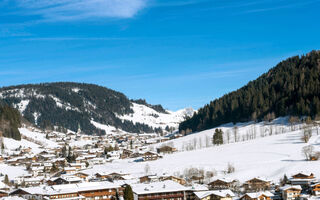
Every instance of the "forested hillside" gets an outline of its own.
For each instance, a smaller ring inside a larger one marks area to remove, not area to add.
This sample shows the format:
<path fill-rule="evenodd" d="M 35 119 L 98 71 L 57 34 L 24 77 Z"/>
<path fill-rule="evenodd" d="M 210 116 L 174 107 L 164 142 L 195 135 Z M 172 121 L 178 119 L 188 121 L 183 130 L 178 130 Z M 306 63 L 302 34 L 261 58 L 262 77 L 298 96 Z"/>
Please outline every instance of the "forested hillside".
<path fill-rule="evenodd" d="M 320 115 L 320 51 L 313 51 L 303 57 L 295 56 L 281 62 L 276 66 L 255 80 L 250 82 L 245 86 L 239 89 L 211 102 L 200 109 L 190 118 L 179 124 L 179 128 L 180 132 L 186 133 L 199 131 L 218 126 L 224 123 L 235 122 L 243 122 L 251 120 L 260 120 L 264 119 L 269 120 L 276 117 L 289 115 L 304 116 L 308 116 L 315 118 Z"/>
<path fill-rule="evenodd" d="M 32 84 L 0 88 L 0 98 L 7 104 L 19 109 L 24 118 L 42 128 L 51 129 L 58 126 L 62 129 L 68 129 L 76 131 L 80 128 L 84 133 L 91 134 L 104 134 L 104 130 L 99 129 L 92 124 L 91 120 L 104 124 L 110 125 L 128 132 L 138 133 L 141 132 L 152 132 L 156 130 L 146 124 L 136 123 L 126 120 L 120 120 L 117 116 L 133 113 L 131 107 L 132 103 L 125 95 L 119 92 L 103 87 L 97 85 L 66 82 L 61 82 L 57 83 Z"/>
<path fill-rule="evenodd" d="M 0 103 L 0 136 L 11 138 L 18 140 L 21 140 L 21 136 L 19 131 L 18 129 L 21 125 L 21 119 L 19 111 L 12 108 L 6 105 Z"/>

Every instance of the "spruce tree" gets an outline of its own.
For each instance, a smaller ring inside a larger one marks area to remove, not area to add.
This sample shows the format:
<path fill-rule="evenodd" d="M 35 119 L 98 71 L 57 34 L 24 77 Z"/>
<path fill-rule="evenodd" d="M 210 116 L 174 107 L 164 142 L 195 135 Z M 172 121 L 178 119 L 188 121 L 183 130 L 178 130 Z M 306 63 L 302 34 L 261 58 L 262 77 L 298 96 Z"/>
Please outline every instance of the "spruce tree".
<path fill-rule="evenodd" d="M 133 192 L 131 187 L 132 186 L 128 185 L 125 187 L 124 194 L 124 200 L 134 200 Z"/>
<path fill-rule="evenodd" d="M 213 144 L 215 145 L 219 145 L 223 144 L 223 131 L 220 129 L 215 129 L 215 132 L 213 136 Z"/>
<path fill-rule="evenodd" d="M 10 183 L 9 179 L 7 174 L 6 174 L 4 179 L 4 183 L 7 185 L 11 184 Z"/>

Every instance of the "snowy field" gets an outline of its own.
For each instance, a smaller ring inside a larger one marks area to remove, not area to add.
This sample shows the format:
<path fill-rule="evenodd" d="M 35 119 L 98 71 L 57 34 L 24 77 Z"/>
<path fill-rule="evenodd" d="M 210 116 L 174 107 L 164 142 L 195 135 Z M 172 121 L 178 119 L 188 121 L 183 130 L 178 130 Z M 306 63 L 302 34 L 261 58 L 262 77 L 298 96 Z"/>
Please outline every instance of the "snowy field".
<path fill-rule="evenodd" d="M 46 139 L 46 135 L 43 133 L 35 132 L 31 131 L 26 128 L 20 128 L 19 130 L 22 136 L 25 136 L 33 140 L 34 140 L 34 142 L 38 143 L 48 148 L 53 148 L 58 147 L 58 144 L 55 142 L 51 140 Z"/>
<path fill-rule="evenodd" d="M 16 177 L 28 174 L 28 172 L 24 169 L 26 169 L 25 167 L 17 166 L 11 166 L 4 164 L 0 164 L 0 174 L 6 175 L 4 174 L 8 175 L 9 180 L 11 180 L 15 178 Z"/>
<path fill-rule="evenodd" d="M 20 141 L 15 140 L 10 138 L 3 138 L 4 145 L 7 150 L 10 151 L 14 151 L 19 148 L 28 148 L 30 147 L 34 153 L 39 153 L 41 151 L 40 146 L 36 144 L 23 139 Z"/>
<path fill-rule="evenodd" d="M 131 160 L 119 160 L 107 164 L 94 167 L 85 171 L 92 174 L 99 172 L 110 172 L 130 173 L 134 176 L 140 176 L 145 175 L 146 169 L 150 167 L 149 174 L 157 174 L 182 175 L 187 168 L 195 167 L 207 171 L 212 171 L 216 172 L 216 176 L 212 178 L 223 177 L 237 179 L 242 182 L 254 177 L 262 177 L 277 182 L 285 174 L 289 176 L 301 171 L 306 172 L 313 172 L 316 176 L 320 178 L 320 173 L 319 169 L 320 161 L 306 161 L 302 153 L 302 148 L 307 145 L 301 141 L 302 130 L 298 130 L 276 135 L 275 134 L 261 137 L 254 139 L 212 147 L 204 147 L 189 151 L 181 151 L 177 153 L 166 155 L 161 159 L 154 161 L 136 163 Z M 213 130 L 208 130 L 182 138 L 169 141 L 176 146 L 182 146 L 183 142 L 193 138 L 201 137 L 210 133 L 213 134 Z M 320 144 L 320 136 L 316 136 L 316 131 L 314 130 L 314 136 L 310 139 L 309 143 L 318 149 Z M 235 172 L 231 174 L 225 174 L 229 162 L 235 167 Z M 241 129 L 251 129 L 251 125 L 246 123 Z M 287 125 L 281 125 L 289 130 L 291 128 Z M 246 131 L 242 130 L 246 134 Z"/>

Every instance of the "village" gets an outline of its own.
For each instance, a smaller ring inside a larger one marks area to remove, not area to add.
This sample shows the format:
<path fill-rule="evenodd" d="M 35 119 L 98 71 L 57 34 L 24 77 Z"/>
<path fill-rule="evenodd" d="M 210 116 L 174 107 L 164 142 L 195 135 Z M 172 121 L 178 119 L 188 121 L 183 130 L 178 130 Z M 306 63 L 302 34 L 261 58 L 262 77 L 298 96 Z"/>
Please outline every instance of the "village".
<path fill-rule="evenodd" d="M 1 149 L 0 163 L 10 166 L 25 168 L 25 173 L 12 179 L 5 174 L 1 174 L 0 181 L 0 197 L 4 198 L 39 199 L 78 199 L 82 200 L 97 199 L 124 199 L 124 191 L 127 186 L 131 187 L 135 200 L 150 199 L 201 200 L 231 200 L 235 199 L 246 200 L 292 200 L 317 198 L 320 194 L 320 182 L 313 172 L 302 172 L 298 171 L 294 174 L 286 174 L 278 183 L 262 177 L 251 178 L 243 182 L 236 179 L 214 177 L 214 172 L 205 172 L 195 168 L 189 169 L 188 175 L 152 174 L 147 163 L 144 174 L 139 175 L 117 170 L 94 171 L 90 170 L 94 166 L 106 166 L 116 160 L 130 160 L 130 162 L 153 162 L 177 151 L 169 142 L 155 148 L 149 145 L 171 140 L 174 136 L 166 137 L 155 134 L 111 134 L 104 136 L 93 136 L 81 134 L 81 131 L 64 133 L 52 131 L 42 131 L 33 127 L 25 128 L 29 131 L 41 135 L 32 138 L 27 134 L 23 135 L 24 139 L 36 143 L 41 146 L 36 152 L 30 147 L 26 148 L 20 147 L 14 150 Z M 232 173 L 235 169 L 231 164 L 225 173 Z M 56 145 L 46 145 L 45 141 L 53 141 Z M 174 139 L 183 135 L 175 134 Z"/>

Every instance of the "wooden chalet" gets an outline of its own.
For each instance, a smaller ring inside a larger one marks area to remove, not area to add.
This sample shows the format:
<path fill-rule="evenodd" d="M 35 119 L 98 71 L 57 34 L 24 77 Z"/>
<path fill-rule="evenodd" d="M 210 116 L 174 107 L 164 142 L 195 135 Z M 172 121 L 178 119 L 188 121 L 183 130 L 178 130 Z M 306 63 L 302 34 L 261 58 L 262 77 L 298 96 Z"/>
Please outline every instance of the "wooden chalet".
<path fill-rule="evenodd" d="M 83 172 L 78 172 L 75 174 L 74 175 L 82 179 L 87 180 L 89 176 L 90 175 Z"/>
<path fill-rule="evenodd" d="M 237 181 L 233 180 L 221 179 L 217 179 L 213 181 L 208 184 L 209 189 L 212 190 L 231 189 L 234 188 L 236 184 Z"/>
<path fill-rule="evenodd" d="M 113 180 L 111 181 L 116 180 L 125 180 L 122 177 L 126 174 L 122 174 L 114 172 L 112 173 L 97 173 L 95 174 L 96 178 L 97 178 L 101 180 L 111 180 L 109 181 Z"/>
<path fill-rule="evenodd" d="M 296 200 L 300 198 L 300 194 L 302 190 L 302 187 L 299 185 L 287 185 L 280 188 L 280 189 L 282 197 L 283 200 Z"/>
<path fill-rule="evenodd" d="M 160 177 L 159 180 L 162 181 L 169 180 L 174 181 L 182 185 L 186 185 L 186 180 L 185 180 L 182 178 L 181 178 L 174 176 L 162 176 L 164 177 Z"/>
<path fill-rule="evenodd" d="M 165 181 L 161 182 L 154 182 L 146 184 L 133 184 L 131 185 L 134 195 L 134 199 L 137 200 L 184 200 L 185 198 L 185 192 L 187 189 L 183 186 L 173 181 Z"/>
<path fill-rule="evenodd" d="M 312 188 L 312 194 L 316 196 L 320 196 L 320 183 L 317 183 L 311 186 Z"/>
<path fill-rule="evenodd" d="M 154 152 L 148 151 L 146 152 L 142 155 L 142 156 L 144 160 L 145 161 L 149 161 L 156 160 L 162 157 L 160 156 L 156 153 Z"/>
<path fill-rule="evenodd" d="M 159 180 L 157 176 L 155 175 L 145 175 L 147 176 L 143 176 L 139 178 L 140 183 L 147 183 L 154 182 Z"/>
<path fill-rule="evenodd" d="M 8 195 L 8 191 L 6 191 L 0 190 L 0 198 L 5 197 L 9 196 Z"/>
<path fill-rule="evenodd" d="M 120 157 L 122 159 L 124 159 L 131 158 L 131 157 L 133 153 L 133 151 L 127 149 L 123 149 L 121 154 Z"/>
<path fill-rule="evenodd" d="M 302 173 L 298 173 L 298 174 L 293 175 L 291 179 L 289 180 L 292 186 L 293 185 L 300 185 L 304 187 L 307 187 L 311 185 L 316 182 L 316 179 L 313 173 L 307 174 Z"/>
<path fill-rule="evenodd" d="M 49 186 L 54 185 L 70 184 L 67 182 L 69 181 L 67 181 L 64 179 L 60 177 L 56 177 L 58 178 L 49 179 L 47 182 L 47 183 Z"/>
<path fill-rule="evenodd" d="M 212 191 L 207 191 L 195 192 L 196 200 L 233 200 L 231 199 L 236 196 L 235 195 L 231 190 L 214 190 Z"/>
<path fill-rule="evenodd" d="M 244 187 L 246 191 L 262 191 L 269 190 L 271 185 L 270 181 L 260 178 L 255 178 L 251 179 L 247 181 L 243 184 L 243 188 Z"/>
<path fill-rule="evenodd" d="M 117 193 L 122 196 L 122 189 L 119 185 L 109 182 L 89 182 L 91 183 L 86 183 L 63 185 L 56 185 L 44 187 L 43 186 L 26 188 L 20 188 L 10 193 L 10 196 L 17 196 L 22 197 L 29 200 L 36 199 L 58 199 L 81 200 L 90 200 L 101 199 L 110 200 L 114 198 Z"/>
<path fill-rule="evenodd" d="M 75 167 L 65 167 L 63 171 L 67 174 L 75 174 L 77 172 L 77 168 Z"/>
<path fill-rule="evenodd" d="M 299 173 L 292 176 L 293 179 L 314 179 L 315 178 L 313 173 L 309 173 L 311 174 L 309 175 L 303 173 Z"/>
<path fill-rule="evenodd" d="M 241 196 L 239 200 L 271 200 L 274 195 L 270 192 L 269 191 L 265 191 L 263 192 L 247 193 Z"/>
<path fill-rule="evenodd" d="M 176 152 L 178 150 L 176 148 L 169 146 L 163 146 L 158 148 L 157 149 L 157 153 L 169 154 L 172 153 Z"/>

